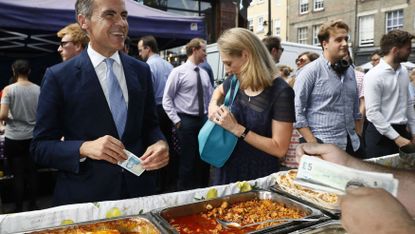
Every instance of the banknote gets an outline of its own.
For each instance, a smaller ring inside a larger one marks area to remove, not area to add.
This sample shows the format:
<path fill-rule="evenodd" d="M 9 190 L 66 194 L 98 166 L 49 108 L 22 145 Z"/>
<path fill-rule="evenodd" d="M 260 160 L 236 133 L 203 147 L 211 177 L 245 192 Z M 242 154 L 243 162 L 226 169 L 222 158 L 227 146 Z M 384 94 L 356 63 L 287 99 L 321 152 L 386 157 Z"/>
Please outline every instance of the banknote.
<path fill-rule="evenodd" d="M 346 186 L 356 186 L 378 188 L 382 188 L 389 192 L 395 196 L 397 195 L 398 184 L 398 180 L 394 178 L 393 174 L 373 172 L 359 170 L 347 167 L 326 161 L 316 157 L 304 155 L 301 159 L 298 170 L 297 176 L 294 182 L 297 184 L 317 190 L 339 194 L 341 195 L 345 193 Z"/>
<path fill-rule="evenodd" d="M 127 150 L 123 149 L 126 154 L 128 158 L 127 160 L 120 162 L 118 162 L 118 166 L 119 165 L 125 169 L 138 176 L 139 176 L 146 170 L 142 168 L 141 163 L 141 159 L 139 158 L 135 155 Z"/>

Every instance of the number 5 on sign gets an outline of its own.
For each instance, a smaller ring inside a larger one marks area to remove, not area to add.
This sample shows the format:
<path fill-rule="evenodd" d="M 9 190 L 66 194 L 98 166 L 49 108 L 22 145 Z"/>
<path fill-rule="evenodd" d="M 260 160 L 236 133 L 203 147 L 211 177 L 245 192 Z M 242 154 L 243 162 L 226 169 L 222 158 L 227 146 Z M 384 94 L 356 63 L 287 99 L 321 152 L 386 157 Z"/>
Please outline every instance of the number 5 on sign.
<path fill-rule="evenodd" d="M 312 169 L 312 163 L 310 162 L 304 162 L 302 166 L 303 171 L 304 170 L 311 171 Z"/>

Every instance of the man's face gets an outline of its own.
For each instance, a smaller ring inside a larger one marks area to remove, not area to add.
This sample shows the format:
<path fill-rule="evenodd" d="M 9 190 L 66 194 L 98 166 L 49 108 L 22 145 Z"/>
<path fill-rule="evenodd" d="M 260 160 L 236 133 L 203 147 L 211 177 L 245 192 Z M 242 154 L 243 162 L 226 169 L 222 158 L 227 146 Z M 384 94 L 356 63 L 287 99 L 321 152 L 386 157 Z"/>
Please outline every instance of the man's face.
<path fill-rule="evenodd" d="M 411 41 L 400 48 L 398 48 L 396 54 L 395 52 L 395 57 L 394 61 L 397 63 L 405 62 L 408 61 L 409 55 L 410 57 L 411 49 Z"/>
<path fill-rule="evenodd" d="M 62 37 L 62 38 L 59 46 L 57 51 L 59 52 L 61 56 L 63 61 L 65 61 L 77 55 L 82 51 L 82 47 L 80 43 L 75 44 L 72 39 L 72 36 L 68 34 L 67 34 Z"/>
<path fill-rule="evenodd" d="M 142 60 L 146 61 L 149 57 L 150 52 L 150 48 L 148 46 L 144 46 L 142 41 L 141 39 L 138 43 L 138 50 L 139 56 L 140 56 Z"/>
<path fill-rule="evenodd" d="M 193 55 L 197 64 L 203 63 L 204 62 L 207 55 L 206 52 L 206 46 L 205 44 L 201 44 L 201 47 L 198 49 L 195 48 L 193 51 Z"/>
<path fill-rule="evenodd" d="M 348 33 L 345 29 L 335 28 L 334 30 L 330 31 L 329 41 L 323 41 L 323 46 L 325 51 L 330 58 L 335 60 L 339 60 L 343 58 L 343 57 L 347 55 L 348 45 Z"/>
<path fill-rule="evenodd" d="M 306 65 L 306 64 L 310 63 L 310 60 L 307 55 L 303 54 L 305 55 L 303 55 L 299 57 L 295 60 L 297 67 L 297 69 L 299 69 Z"/>
<path fill-rule="evenodd" d="M 94 50 L 107 57 L 124 48 L 124 44 L 125 38 L 128 32 L 127 13 L 125 6 L 124 0 L 94 0 L 93 9 L 93 13 L 90 19 L 89 19 L 82 15 L 77 17 L 81 27 L 87 31 L 90 39 L 90 44 Z"/>
<path fill-rule="evenodd" d="M 271 54 L 273 59 L 275 63 L 279 63 L 281 56 L 284 50 L 283 48 L 274 48 L 273 47 L 272 52 Z"/>
<path fill-rule="evenodd" d="M 381 56 L 377 54 L 374 54 L 371 58 L 371 62 L 372 66 L 375 66 L 380 62 Z"/>

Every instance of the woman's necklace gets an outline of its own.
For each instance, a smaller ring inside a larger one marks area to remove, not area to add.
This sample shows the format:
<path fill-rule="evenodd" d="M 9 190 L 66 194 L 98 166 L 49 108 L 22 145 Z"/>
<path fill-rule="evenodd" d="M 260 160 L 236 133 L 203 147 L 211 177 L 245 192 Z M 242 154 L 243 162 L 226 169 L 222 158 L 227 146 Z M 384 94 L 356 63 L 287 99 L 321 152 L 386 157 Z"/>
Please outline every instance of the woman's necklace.
<path fill-rule="evenodd" d="M 245 92 L 245 93 L 248 97 L 248 102 L 251 102 L 251 97 L 253 98 L 261 93 L 263 90 L 255 91 L 249 90 L 251 89 L 247 89 L 243 91 Z"/>

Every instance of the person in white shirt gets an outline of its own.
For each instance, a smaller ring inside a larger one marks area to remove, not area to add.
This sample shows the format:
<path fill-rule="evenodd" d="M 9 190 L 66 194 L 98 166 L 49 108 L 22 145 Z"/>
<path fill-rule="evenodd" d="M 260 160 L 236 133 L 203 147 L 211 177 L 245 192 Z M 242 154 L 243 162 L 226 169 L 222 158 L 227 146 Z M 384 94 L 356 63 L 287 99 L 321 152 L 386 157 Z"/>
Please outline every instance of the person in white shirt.
<path fill-rule="evenodd" d="M 415 113 L 409 97 L 408 87 L 409 83 L 408 73 L 405 67 L 401 66 L 400 62 L 406 62 L 411 52 L 411 45 L 412 41 L 415 37 L 411 34 L 405 31 L 399 30 L 393 30 L 383 36 L 380 43 L 380 46 L 384 56 L 380 61 L 378 65 L 373 68 L 365 75 L 364 81 L 364 89 L 366 113 L 369 124 L 365 131 L 366 153 L 368 157 L 377 157 L 390 154 L 397 153 L 399 148 L 412 142 L 415 142 L 414 138 L 415 128 Z M 408 125 L 410 132 L 406 131 Z"/>

